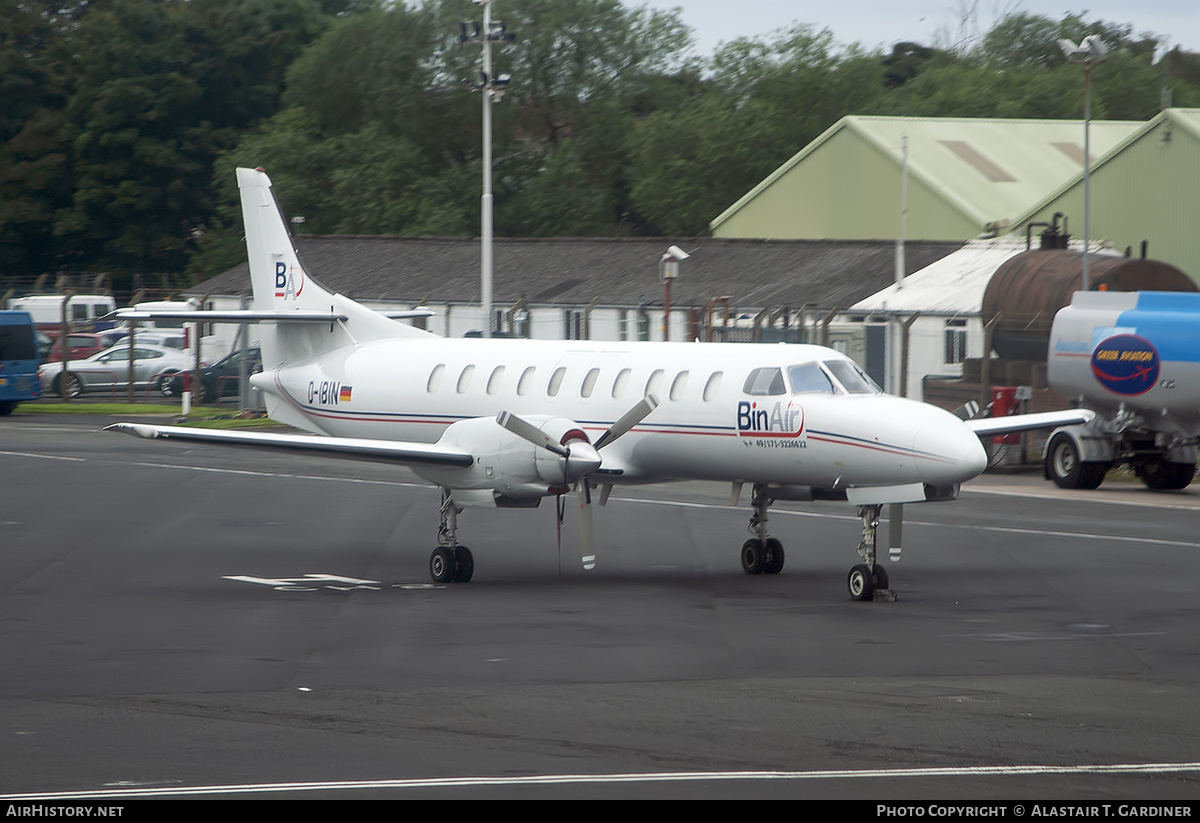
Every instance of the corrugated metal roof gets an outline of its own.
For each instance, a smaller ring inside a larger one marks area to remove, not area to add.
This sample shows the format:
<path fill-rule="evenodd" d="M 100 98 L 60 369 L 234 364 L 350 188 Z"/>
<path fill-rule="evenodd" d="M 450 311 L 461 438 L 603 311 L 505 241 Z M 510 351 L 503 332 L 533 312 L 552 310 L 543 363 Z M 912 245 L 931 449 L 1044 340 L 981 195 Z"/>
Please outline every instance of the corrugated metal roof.
<path fill-rule="evenodd" d="M 1082 120 L 1025 120 L 846 116 L 776 170 L 711 223 L 713 230 L 825 143 L 846 131 L 867 141 L 901 167 L 904 137 L 908 142 L 909 174 L 941 193 L 943 197 L 979 225 L 1021 213 L 1082 171 L 1084 124 Z M 1093 160 L 1103 156 L 1144 125 L 1136 121 L 1091 121 L 1091 153 Z"/>
<path fill-rule="evenodd" d="M 854 304 L 849 311 L 866 313 L 907 314 L 918 312 L 929 315 L 964 316 L 980 316 L 983 296 L 991 277 L 1002 264 L 1012 257 L 1027 250 L 1025 239 L 1008 236 L 994 239 L 970 241 L 960 249 L 905 278 L 899 289 L 894 283 L 869 297 Z M 1117 254 L 1098 243 L 1089 243 L 1093 254 Z M 1082 249 L 1082 243 L 1072 242 L 1072 248 Z"/>
<path fill-rule="evenodd" d="M 597 305 L 633 307 L 661 301 L 662 291 L 657 268 L 660 256 L 672 242 L 692 254 L 673 285 L 672 302 L 675 306 L 702 305 L 710 297 L 729 296 L 736 306 L 757 308 L 808 304 L 827 309 L 846 307 L 883 287 L 894 277 L 894 243 L 883 241 L 754 240 L 710 238 L 496 238 L 494 248 L 493 296 L 497 305 L 511 304 L 522 298 L 529 304 L 585 306 L 595 300 Z M 480 246 L 479 238 L 428 238 L 373 236 L 301 236 L 295 239 L 301 258 L 310 273 L 327 287 L 355 299 L 415 303 L 427 297 L 434 302 L 470 302 L 479 300 Z M 240 295 L 249 293 L 248 265 L 244 263 L 189 290 L 196 295 Z M 925 242 L 909 244 L 908 269 L 913 272 L 961 247 L 960 242 Z"/>

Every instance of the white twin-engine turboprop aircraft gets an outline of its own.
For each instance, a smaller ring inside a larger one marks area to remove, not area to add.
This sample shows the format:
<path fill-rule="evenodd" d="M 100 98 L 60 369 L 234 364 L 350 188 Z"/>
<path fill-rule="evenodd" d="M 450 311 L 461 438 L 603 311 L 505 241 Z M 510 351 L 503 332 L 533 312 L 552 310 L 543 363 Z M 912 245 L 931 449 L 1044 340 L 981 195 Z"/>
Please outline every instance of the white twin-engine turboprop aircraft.
<path fill-rule="evenodd" d="M 456 515 L 469 506 L 536 507 L 542 498 L 578 490 L 584 567 L 594 565 L 590 502 L 595 488 L 603 505 L 613 486 L 695 479 L 730 482 L 735 503 L 744 484 L 752 484 L 750 537 L 740 549 L 745 572 L 777 574 L 785 563 L 783 545 L 767 531 L 768 506 L 775 500 L 838 499 L 857 505 L 862 520 L 861 561 L 848 573 L 850 595 L 864 601 L 888 587 L 887 574 L 876 561 L 875 534 L 883 504 L 955 499 L 959 484 L 983 472 L 987 460 L 979 435 L 1086 421 L 1089 413 L 1075 411 L 965 422 L 940 408 L 883 394 L 851 359 L 825 347 L 798 345 L 446 339 L 394 320 L 321 287 L 302 267 L 264 171 L 237 169 L 255 302 L 251 311 L 190 312 L 181 319 L 259 322 L 264 371 L 251 379 L 263 391 L 271 418 L 317 435 L 248 433 L 122 423 L 109 427 L 146 437 L 317 451 L 406 464 L 443 491 L 438 545 L 429 559 L 435 582 L 470 581 L 475 560 L 459 541 Z"/>

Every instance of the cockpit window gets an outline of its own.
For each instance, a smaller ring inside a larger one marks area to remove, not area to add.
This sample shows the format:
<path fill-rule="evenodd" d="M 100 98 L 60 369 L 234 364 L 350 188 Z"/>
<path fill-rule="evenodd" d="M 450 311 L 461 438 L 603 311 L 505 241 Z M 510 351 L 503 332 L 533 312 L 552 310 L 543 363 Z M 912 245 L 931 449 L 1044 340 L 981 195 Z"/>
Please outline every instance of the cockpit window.
<path fill-rule="evenodd" d="M 752 371 L 746 380 L 743 389 L 744 394 L 759 396 L 781 395 L 786 393 L 786 387 L 783 378 L 782 370 L 777 367 L 762 367 Z"/>
<path fill-rule="evenodd" d="M 832 360 L 824 362 L 824 366 L 830 371 L 848 393 L 855 394 L 878 394 L 883 392 L 878 385 L 852 361 L 844 360 Z"/>
<path fill-rule="evenodd" d="M 797 394 L 804 393 L 835 393 L 834 387 L 830 379 L 816 362 L 788 367 L 788 374 L 791 384 L 793 393 Z"/>

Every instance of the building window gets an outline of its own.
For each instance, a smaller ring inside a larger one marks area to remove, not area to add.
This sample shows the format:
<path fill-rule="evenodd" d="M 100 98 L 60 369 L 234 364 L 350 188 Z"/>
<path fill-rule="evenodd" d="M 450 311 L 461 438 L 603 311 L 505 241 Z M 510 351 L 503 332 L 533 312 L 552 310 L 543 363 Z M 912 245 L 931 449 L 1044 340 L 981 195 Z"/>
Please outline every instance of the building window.
<path fill-rule="evenodd" d="M 637 340 L 642 342 L 649 341 L 650 337 L 650 318 L 647 311 L 639 309 L 637 315 L 636 332 L 637 336 Z"/>
<path fill-rule="evenodd" d="M 580 340 L 584 339 L 584 333 L 583 313 L 581 310 L 567 309 L 564 313 L 565 328 L 564 333 L 564 339 L 571 340 Z"/>
<path fill-rule="evenodd" d="M 618 310 L 618 340 L 624 342 L 629 340 L 629 335 L 628 312 L 625 308 Z"/>
<path fill-rule="evenodd" d="M 949 364 L 962 364 L 966 358 L 967 337 L 965 320 L 950 320 L 946 322 L 945 335 L 945 354 L 944 363 Z"/>

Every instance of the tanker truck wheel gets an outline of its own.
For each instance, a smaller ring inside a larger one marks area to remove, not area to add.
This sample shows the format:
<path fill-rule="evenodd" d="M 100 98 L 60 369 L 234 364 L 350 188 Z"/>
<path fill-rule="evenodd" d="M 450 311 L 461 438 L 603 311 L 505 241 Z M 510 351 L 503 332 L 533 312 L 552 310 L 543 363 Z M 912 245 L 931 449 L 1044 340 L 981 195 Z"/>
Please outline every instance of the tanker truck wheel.
<path fill-rule="evenodd" d="M 1060 432 L 1053 436 L 1047 448 L 1045 468 L 1046 476 L 1054 481 L 1059 487 L 1069 489 L 1098 489 L 1112 463 L 1104 462 L 1081 461 L 1077 444 L 1068 434 Z"/>
<path fill-rule="evenodd" d="M 1190 484 L 1195 474 L 1196 465 L 1191 464 L 1152 459 L 1138 463 L 1135 467 L 1135 472 L 1148 488 L 1156 490 L 1177 490 L 1185 488 Z"/>

